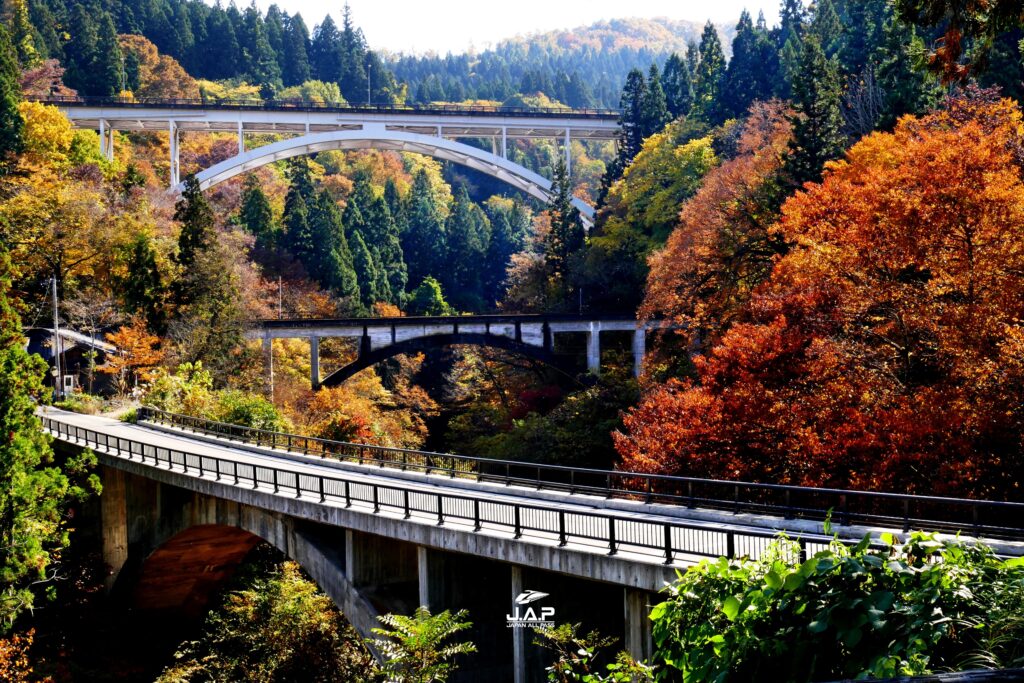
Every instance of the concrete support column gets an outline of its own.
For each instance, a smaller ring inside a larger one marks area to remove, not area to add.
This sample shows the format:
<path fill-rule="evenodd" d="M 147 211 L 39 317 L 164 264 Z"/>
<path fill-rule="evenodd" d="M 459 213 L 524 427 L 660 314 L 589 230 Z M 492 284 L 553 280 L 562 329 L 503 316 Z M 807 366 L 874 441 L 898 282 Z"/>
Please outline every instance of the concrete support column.
<path fill-rule="evenodd" d="M 310 376 L 311 386 L 314 391 L 320 388 L 320 359 L 319 346 L 320 338 L 315 336 L 309 338 L 310 344 L 310 365 L 311 363 Z"/>
<path fill-rule="evenodd" d="M 643 364 L 646 351 L 646 329 L 642 326 L 634 331 L 633 340 L 634 370 L 634 375 L 639 378 L 643 371 Z"/>
<path fill-rule="evenodd" d="M 624 588 L 625 641 L 624 645 L 627 652 L 637 660 L 646 661 L 651 657 L 652 649 L 651 623 L 649 618 L 650 604 L 649 594 L 645 591 L 631 588 Z"/>
<path fill-rule="evenodd" d="M 506 159 L 508 158 L 507 143 L 507 127 L 502 127 L 501 150 L 501 154 L 502 158 Z"/>
<path fill-rule="evenodd" d="M 491 140 L 491 149 L 492 153 L 496 156 L 498 152 L 497 147 L 497 138 L 492 137 Z"/>
<path fill-rule="evenodd" d="M 113 130 L 106 119 L 99 119 L 99 141 L 101 157 L 108 161 L 113 161 Z"/>
<path fill-rule="evenodd" d="M 102 555 L 104 563 L 110 568 L 110 573 L 104 580 L 105 589 L 110 592 L 128 556 L 128 541 L 125 475 L 121 470 L 105 467 L 102 471 L 102 493 L 100 497 L 102 532 Z"/>
<path fill-rule="evenodd" d="M 429 550 L 423 546 L 417 546 L 416 551 L 417 563 L 418 593 L 419 605 L 431 609 L 429 558 Z"/>
<path fill-rule="evenodd" d="M 565 158 L 566 173 L 567 177 L 571 178 L 572 172 L 571 145 L 571 136 L 570 129 L 566 128 L 564 136 Z"/>
<path fill-rule="evenodd" d="M 273 350 L 273 340 L 269 337 L 264 337 L 262 341 L 262 347 L 267 375 L 267 392 L 271 399 L 273 399 L 274 391 L 274 373 Z"/>
<path fill-rule="evenodd" d="M 513 644 L 513 669 L 514 683 L 526 683 L 527 679 L 526 654 L 526 643 L 527 629 L 515 628 L 512 630 Z M 515 565 L 511 565 L 511 597 L 510 601 L 511 609 L 515 609 L 515 600 L 523 591 L 522 567 Z"/>
<path fill-rule="evenodd" d="M 242 121 L 238 121 L 238 154 L 240 155 L 245 153 L 244 128 Z"/>
<path fill-rule="evenodd" d="M 180 180 L 178 142 L 179 134 L 176 122 L 172 120 L 169 123 L 170 159 L 170 185 L 173 187 L 178 185 Z"/>
<path fill-rule="evenodd" d="M 345 529 L 345 546 L 344 559 L 345 563 L 344 572 L 351 585 L 355 585 L 355 553 L 354 532 L 350 529 Z"/>
<path fill-rule="evenodd" d="M 600 327 L 592 323 L 591 328 L 587 333 L 587 365 L 588 371 L 596 375 L 600 373 L 601 358 L 600 339 Z"/>

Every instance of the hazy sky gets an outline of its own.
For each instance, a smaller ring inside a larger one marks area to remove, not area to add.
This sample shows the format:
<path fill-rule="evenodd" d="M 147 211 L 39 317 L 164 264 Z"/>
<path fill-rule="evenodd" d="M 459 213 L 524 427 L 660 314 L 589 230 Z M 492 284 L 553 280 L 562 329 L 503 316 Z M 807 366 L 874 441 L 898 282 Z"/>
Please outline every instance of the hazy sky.
<path fill-rule="evenodd" d="M 664 17 L 697 21 L 733 22 L 745 6 L 756 19 L 758 10 L 763 10 L 770 25 L 777 20 L 778 0 L 358 0 L 349 0 L 356 24 L 364 30 L 371 47 L 404 52 L 461 52 L 471 46 L 482 49 L 504 38 L 561 28 L 572 28 L 604 19 L 628 17 Z M 300 11 L 310 30 L 331 11 L 337 20 L 344 0 L 276 0 L 277 4 L 289 13 Z M 257 0 L 257 5 L 265 10 L 274 0 Z M 248 1 L 240 0 L 243 7 Z"/>

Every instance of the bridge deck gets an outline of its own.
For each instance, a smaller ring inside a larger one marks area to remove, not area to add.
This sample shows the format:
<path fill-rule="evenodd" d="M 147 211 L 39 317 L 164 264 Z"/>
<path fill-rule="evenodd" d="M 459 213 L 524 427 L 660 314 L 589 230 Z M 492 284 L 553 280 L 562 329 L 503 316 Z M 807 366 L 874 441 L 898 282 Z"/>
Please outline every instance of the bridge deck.
<path fill-rule="evenodd" d="M 303 501 L 323 509 L 341 508 L 407 525 L 423 525 L 555 551 L 582 553 L 636 566 L 687 567 L 708 556 L 758 556 L 776 534 L 768 528 L 729 522 L 729 516 L 711 511 L 689 513 L 636 503 L 612 507 L 595 496 L 555 494 L 541 496 L 529 488 L 478 483 L 468 489 L 466 483 L 429 475 L 405 476 L 368 466 L 338 468 L 339 464 L 314 458 L 249 448 L 207 437 L 195 438 L 182 432 L 156 430 L 103 417 L 82 415 L 49 409 L 43 414 L 50 432 L 66 442 L 90 447 L 114 461 L 134 461 L 133 465 L 176 473 L 190 481 L 212 482 L 272 495 L 283 502 Z M 806 553 L 812 553 L 831 540 L 822 535 L 797 531 L 789 535 L 800 541 Z M 1023 544 L 1005 543 L 999 548 L 1006 554 L 1024 554 Z M 786 520 L 778 519 L 777 528 L 787 528 Z"/>
<path fill-rule="evenodd" d="M 144 131 L 166 131 L 171 120 L 181 130 L 259 133 L 314 133 L 358 129 L 367 124 L 385 125 L 389 130 L 447 137 L 472 137 L 516 139 L 560 137 L 567 132 L 575 139 L 611 140 L 616 138 L 618 129 L 618 112 L 603 110 L 535 109 L 493 106 L 371 105 L 340 106 L 307 102 L 269 101 L 212 102 L 199 100 L 154 100 L 136 101 L 120 98 L 67 98 L 57 97 L 40 100 L 60 107 L 77 128 L 99 129 L 101 120 L 119 130 Z"/>

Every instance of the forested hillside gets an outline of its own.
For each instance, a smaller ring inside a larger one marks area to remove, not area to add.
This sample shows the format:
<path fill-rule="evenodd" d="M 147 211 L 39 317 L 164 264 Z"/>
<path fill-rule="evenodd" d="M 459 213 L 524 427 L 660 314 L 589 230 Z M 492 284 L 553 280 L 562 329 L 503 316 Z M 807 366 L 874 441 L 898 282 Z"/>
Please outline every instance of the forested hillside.
<path fill-rule="evenodd" d="M 623 82 L 630 69 L 663 62 L 673 52 L 683 54 L 700 39 L 702 23 L 661 19 L 617 19 L 588 26 L 511 39 L 478 54 L 417 55 L 397 55 L 386 60 L 399 81 L 408 85 L 409 100 L 417 102 L 479 100 L 505 101 L 517 94 L 544 93 L 554 100 L 579 108 L 617 108 Z M 725 45 L 731 45 L 733 26 L 718 27 Z"/>

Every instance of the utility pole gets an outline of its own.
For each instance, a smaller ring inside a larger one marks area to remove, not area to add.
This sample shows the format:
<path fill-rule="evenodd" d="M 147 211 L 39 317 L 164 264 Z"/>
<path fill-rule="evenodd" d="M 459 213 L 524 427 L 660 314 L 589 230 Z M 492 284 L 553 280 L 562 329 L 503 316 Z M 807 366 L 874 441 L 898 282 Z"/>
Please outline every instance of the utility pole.
<path fill-rule="evenodd" d="M 55 275 L 51 278 L 52 286 L 53 314 L 53 330 L 52 347 L 54 358 L 54 366 L 53 370 L 54 384 L 54 395 L 56 399 L 63 398 L 63 379 L 61 371 L 61 343 L 59 331 L 58 298 L 57 279 Z"/>
<path fill-rule="evenodd" d="M 283 318 L 283 289 L 282 278 L 283 277 L 279 276 L 279 291 L 278 308 L 278 312 L 279 320 Z"/>

